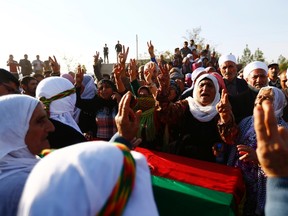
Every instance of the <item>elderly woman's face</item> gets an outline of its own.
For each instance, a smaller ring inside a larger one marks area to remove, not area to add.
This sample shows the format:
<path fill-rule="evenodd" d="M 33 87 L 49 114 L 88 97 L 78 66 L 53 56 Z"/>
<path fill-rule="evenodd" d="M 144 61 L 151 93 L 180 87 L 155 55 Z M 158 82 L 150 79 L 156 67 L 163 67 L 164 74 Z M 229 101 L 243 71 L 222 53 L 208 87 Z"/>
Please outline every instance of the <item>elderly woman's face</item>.
<path fill-rule="evenodd" d="M 55 129 L 53 125 L 48 118 L 46 113 L 42 107 L 41 104 L 38 104 L 33 113 L 29 123 L 29 128 L 27 133 L 25 137 L 25 142 L 30 152 L 35 155 L 40 154 L 43 149 L 46 149 L 51 147 L 47 138 L 50 131 L 51 133 Z"/>
<path fill-rule="evenodd" d="M 261 89 L 258 94 L 255 100 L 255 105 L 258 104 L 263 104 L 261 103 L 265 100 L 268 100 L 272 102 L 273 104 L 274 97 L 274 93 L 272 89 L 272 88 L 268 89 Z"/>
<path fill-rule="evenodd" d="M 204 79 L 199 82 L 197 90 L 197 96 L 196 100 L 203 106 L 205 106 L 211 104 L 214 100 L 216 94 L 216 90 L 214 85 L 212 81 L 209 79 Z"/>

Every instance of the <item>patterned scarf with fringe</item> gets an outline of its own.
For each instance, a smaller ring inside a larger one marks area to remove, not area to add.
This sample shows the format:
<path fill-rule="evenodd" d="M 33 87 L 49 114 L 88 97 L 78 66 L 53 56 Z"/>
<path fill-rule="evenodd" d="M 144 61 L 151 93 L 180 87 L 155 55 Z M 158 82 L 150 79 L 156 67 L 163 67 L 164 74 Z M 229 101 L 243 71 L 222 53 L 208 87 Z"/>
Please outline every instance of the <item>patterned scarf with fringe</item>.
<path fill-rule="evenodd" d="M 76 90 L 73 86 L 73 88 L 62 92 L 58 94 L 51 97 L 51 98 L 42 97 L 41 96 L 39 100 L 44 104 L 46 112 L 47 112 L 48 116 L 50 116 L 50 104 L 54 101 L 68 96 L 76 92 Z"/>
<path fill-rule="evenodd" d="M 122 215 L 125 208 L 127 204 L 135 183 L 136 173 L 136 166 L 135 161 L 133 157 L 130 152 L 130 150 L 126 145 L 120 144 L 116 144 L 116 145 L 122 152 L 124 156 L 123 159 L 123 164 L 121 172 L 117 182 L 116 183 L 108 199 L 105 204 L 97 215 L 98 216 L 99 216 Z"/>

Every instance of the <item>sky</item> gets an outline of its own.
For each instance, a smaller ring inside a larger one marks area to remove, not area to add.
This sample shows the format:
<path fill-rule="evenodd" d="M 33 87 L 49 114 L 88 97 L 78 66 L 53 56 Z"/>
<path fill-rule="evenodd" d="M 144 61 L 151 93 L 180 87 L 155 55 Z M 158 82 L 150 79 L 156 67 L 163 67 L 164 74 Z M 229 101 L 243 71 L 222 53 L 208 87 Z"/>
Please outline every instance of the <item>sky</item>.
<path fill-rule="evenodd" d="M 129 58 L 139 59 L 147 57 L 147 42 L 151 40 L 158 53 L 168 51 L 173 52 L 176 47 L 182 47 L 184 41 L 188 36 L 187 31 L 201 27 L 200 37 L 205 38 L 205 43 L 213 47 L 221 54 L 231 53 L 240 58 L 247 43 L 253 54 L 258 47 L 263 52 L 267 62 L 276 61 L 281 54 L 288 59 L 288 37 L 287 16 L 288 0 L 208 0 L 204 1 L 194 0 L 121 0 L 51 0 L 47 1 L 39 0 L 0 0 L 0 26 L 1 30 L 0 43 L 0 67 L 8 69 L 6 65 L 9 55 L 13 53 L 14 59 L 19 62 L 26 53 L 31 63 L 39 53 L 41 61 L 47 60 L 49 56 L 55 55 L 62 68 L 61 73 L 67 72 L 67 63 L 73 66 L 79 63 L 85 65 L 88 71 L 92 72 L 93 56 L 98 50 L 103 59 L 103 48 L 106 42 L 109 48 L 109 58 L 112 63 L 116 62 L 115 46 L 118 40 L 129 49 Z M 138 39 L 136 43 L 136 34 Z"/>

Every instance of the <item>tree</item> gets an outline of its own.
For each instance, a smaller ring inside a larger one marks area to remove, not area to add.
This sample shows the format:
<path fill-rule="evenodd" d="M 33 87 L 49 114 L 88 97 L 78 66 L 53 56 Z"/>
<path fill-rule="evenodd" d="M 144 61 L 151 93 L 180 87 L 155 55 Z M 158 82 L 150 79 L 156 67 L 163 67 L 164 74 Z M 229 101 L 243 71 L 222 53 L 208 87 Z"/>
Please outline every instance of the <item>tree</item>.
<path fill-rule="evenodd" d="M 257 49 L 254 54 L 253 60 L 256 61 L 266 62 L 265 61 L 265 60 L 263 52 L 258 48 Z"/>
<path fill-rule="evenodd" d="M 65 54 L 62 58 L 65 63 L 66 66 L 68 71 L 73 71 L 77 68 L 78 64 L 73 57 L 70 57 L 66 55 Z"/>
<path fill-rule="evenodd" d="M 192 38 L 194 41 L 197 46 L 198 51 L 205 49 L 205 38 L 204 38 L 200 35 L 202 30 L 201 27 L 197 27 L 190 30 L 186 30 L 186 36 L 182 37 L 187 41 L 190 41 Z M 219 57 L 220 55 L 221 54 L 217 52 L 215 48 L 215 45 L 212 45 L 210 42 L 209 45 L 211 52 L 215 51 L 216 55 L 217 56 Z"/>
<path fill-rule="evenodd" d="M 280 55 L 278 59 L 278 62 L 280 70 L 281 71 L 287 70 L 288 66 L 288 58 L 287 60 L 284 56 Z"/>
<path fill-rule="evenodd" d="M 185 40 L 190 41 L 192 38 L 197 46 L 198 46 L 198 45 L 202 47 L 203 48 L 205 47 L 204 44 L 205 39 L 200 36 L 201 31 L 202 31 L 201 27 L 196 27 L 198 28 L 194 28 L 190 31 L 191 30 L 186 30 L 186 33 L 187 37 L 183 37 Z"/>
<path fill-rule="evenodd" d="M 172 53 L 168 50 L 164 52 L 161 54 L 165 57 L 163 58 L 169 61 L 172 61 L 173 57 L 173 53 Z"/>
<path fill-rule="evenodd" d="M 243 65 L 244 68 L 247 64 L 248 64 L 253 61 L 253 54 L 252 56 L 251 51 L 248 47 L 248 44 L 246 44 L 246 48 L 244 49 L 243 54 L 239 60 L 238 58 L 238 62 Z"/>

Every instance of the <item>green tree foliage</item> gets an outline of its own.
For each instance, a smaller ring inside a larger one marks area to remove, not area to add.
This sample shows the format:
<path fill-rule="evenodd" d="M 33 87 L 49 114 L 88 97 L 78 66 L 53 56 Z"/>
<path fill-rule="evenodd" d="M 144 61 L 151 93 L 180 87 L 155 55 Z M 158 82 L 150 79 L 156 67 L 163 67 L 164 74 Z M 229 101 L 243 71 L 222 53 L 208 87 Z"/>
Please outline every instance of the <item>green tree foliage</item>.
<path fill-rule="evenodd" d="M 197 47 L 198 51 L 205 49 L 206 45 L 205 40 L 206 39 L 201 36 L 201 31 L 202 31 L 201 27 L 197 27 L 190 30 L 186 30 L 186 36 L 183 36 L 184 39 L 189 42 L 192 38 L 193 39 L 195 44 Z M 209 48 L 211 52 L 215 51 L 217 57 L 221 56 L 221 54 L 217 52 L 216 48 L 215 50 L 215 45 L 209 43 Z"/>
<path fill-rule="evenodd" d="M 288 66 L 288 58 L 287 60 L 284 56 L 280 55 L 278 59 L 278 62 L 280 70 L 281 71 L 287 70 Z"/>
<path fill-rule="evenodd" d="M 186 30 L 186 35 L 188 36 L 182 37 L 189 42 L 192 38 L 193 39 L 196 45 L 201 47 L 203 48 L 205 47 L 204 43 L 205 39 L 204 38 L 200 36 L 201 31 L 202 31 L 201 27 L 196 27 L 198 28 L 194 28 L 191 30 Z"/>
<path fill-rule="evenodd" d="M 265 60 L 263 52 L 258 48 L 257 49 L 254 53 L 253 59 L 254 61 L 258 61 L 265 62 Z"/>
<path fill-rule="evenodd" d="M 66 65 L 68 71 L 74 71 L 76 70 L 79 63 L 78 64 L 74 58 L 70 56 L 65 55 L 62 57 L 62 61 L 63 60 L 65 65 Z"/>
<path fill-rule="evenodd" d="M 240 59 L 239 57 L 238 59 L 238 63 L 242 64 L 243 68 L 244 67 L 251 62 L 256 61 L 266 62 L 265 61 L 264 53 L 258 48 L 257 49 L 254 53 L 253 55 L 250 49 L 249 48 L 247 43 L 246 46 L 244 50 L 243 49 L 243 54 Z"/>
<path fill-rule="evenodd" d="M 240 59 L 238 57 L 238 63 L 242 64 L 243 66 L 244 67 L 251 62 L 252 62 L 254 57 L 253 56 L 250 49 L 249 50 L 248 44 L 246 44 L 246 48 L 243 50 L 243 54 Z"/>
<path fill-rule="evenodd" d="M 163 52 L 162 55 L 163 55 L 165 60 L 170 61 L 173 59 L 173 53 L 171 53 L 171 52 L 167 50 L 168 51 Z"/>

